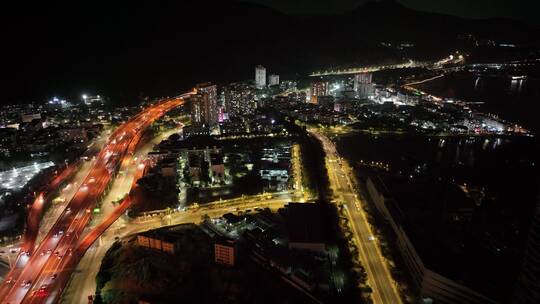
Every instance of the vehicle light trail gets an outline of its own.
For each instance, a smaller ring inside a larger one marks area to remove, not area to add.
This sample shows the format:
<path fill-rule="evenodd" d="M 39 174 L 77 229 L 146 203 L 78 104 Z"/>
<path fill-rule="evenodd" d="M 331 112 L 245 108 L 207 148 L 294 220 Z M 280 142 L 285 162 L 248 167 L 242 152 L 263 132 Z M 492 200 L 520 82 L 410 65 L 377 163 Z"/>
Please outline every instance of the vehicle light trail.
<path fill-rule="evenodd" d="M 184 103 L 183 96 L 176 98 L 168 99 L 145 109 L 140 113 L 119 127 L 109 136 L 109 141 L 99 153 L 94 164 L 86 178 L 44 239 L 34 254 L 26 257 L 28 259 L 18 278 L 9 283 L 3 284 L 0 294 L 3 303 L 40 302 L 49 302 L 48 296 L 60 295 L 61 290 L 52 289 L 54 280 L 63 281 L 70 272 L 65 269 L 70 266 L 70 255 L 77 244 L 82 233 L 91 219 L 92 214 L 90 211 L 102 197 L 108 186 L 120 167 L 123 157 L 133 149 L 140 139 L 143 131 L 168 111 Z M 40 296 L 34 296 L 32 291 L 38 290 Z M 107 158 L 107 152 L 112 152 Z"/>
<path fill-rule="evenodd" d="M 335 194 L 338 201 L 343 203 L 348 218 L 353 230 L 354 240 L 358 247 L 360 261 L 365 268 L 370 286 L 373 290 L 372 297 L 373 302 L 384 304 L 388 303 L 397 304 L 402 303 L 399 292 L 378 246 L 376 240 L 373 239 L 373 232 L 361 205 L 365 202 L 360 201 L 354 190 L 353 184 L 349 177 L 351 171 L 346 162 L 341 160 L 335 146 L 330 139 L 316 129 L 307 130 L 320 141 L 326 156 L 326 167 L 328 171 L 329 179 L 332 189 Z"/>

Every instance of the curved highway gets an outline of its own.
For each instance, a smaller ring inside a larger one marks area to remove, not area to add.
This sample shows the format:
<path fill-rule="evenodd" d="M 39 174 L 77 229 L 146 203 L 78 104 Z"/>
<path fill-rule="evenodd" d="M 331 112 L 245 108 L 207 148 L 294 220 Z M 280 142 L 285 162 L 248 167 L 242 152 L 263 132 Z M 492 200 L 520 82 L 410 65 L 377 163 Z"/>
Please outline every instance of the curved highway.
<path fill-rule="evenodd" d="M 72 258 L 74 250 L 78 244 L 80 236 L 93 216 L 91 210 L 102 197 L 121 164 L 138 142 L 143 131 L 168 111 L 182 104 L 186 94 L 177 98 L 169 99 L 145 109 L 140 113 L 122 125 L 109 137 L 109 141 L 100 152 L 89 174 L 36 250 L 32 253 L 22 253 L 19 257 L 24 266 L 18 277 L 4 282 L 0 290 L 0 297 L 3 303 L 52 303 L 62 291 L 63 286 L 61 282 L 66 280 L 70 273 L 69 268 L 74 267 Z"/>

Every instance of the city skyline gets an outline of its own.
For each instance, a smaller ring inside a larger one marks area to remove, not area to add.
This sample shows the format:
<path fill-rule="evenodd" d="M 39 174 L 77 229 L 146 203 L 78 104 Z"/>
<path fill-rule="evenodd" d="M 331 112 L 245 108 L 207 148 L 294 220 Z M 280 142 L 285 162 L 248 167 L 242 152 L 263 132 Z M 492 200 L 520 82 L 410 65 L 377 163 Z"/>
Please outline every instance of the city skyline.
<path fill-rule="evenodd" d="M 477 20 L 464 23 L 462 19 L 452 17 L 441 24 L 437 23 L 440 17 L 391 5 L 388 9 L 384 3 L 360 7 L 366 9 L 344 14 L 346 18 L 329 16 L 335 28 L 331 30 L 316 19 L 285 15 L 272 9 L 243 2 L 221 2 L 202 10 L 202 4 L 188 1 L 164 6 L 149 4 L 131 7 L 129 15 L 120 5 L 95 5 L 84 7 L 76 5 L 57 6 L 40 4 L 25 8 L 13 3 L 5 10 L 11 12 L 3 21 L 7 30 L 5 69 L 7 76 L 2 104 L 38 102 L 60 95 L 73 100 L 85 92 L 117 97 L 112 101 L 125 103 L 150 95 L 172 95 L 180 89 L 187 90 L 195 83 L 208 81 L 208 74 L 212 73 L 212 81 L 217 84 L 251 78 L 250 67 L 260 64 L 272 67 L 272 71 L 285 77 L 292 76 L 299 72 L 308 74 L 324 67 L 366 63 L 398 59 L 401 55 L 380 46 L 381 40 L 403 40 L 404 44 L 436 39 L 437 43 L 423 46 L 429 52 L 443 53 L 449 47 L 456 47 L 461 43 L 457 36 L 471 28 L 479 38 L 496 35 L 497 40 L 520 44 L 531 37 L 538 37 L 536 28 L 509 21 L 499 25 L 488 20 L 476 27 Z M 376 15 L 383 15 L 384 37 L 378 37 Z M 200 39 L 186 47 L 187 37 L 201 37 L 202 34 L 213 39 Z M 366 29 L 352 41 L 346 37 L 357 35 L 354 29 L 360 25 Z M 244 34 L 231 36 L 226 34 L 244 27 Z M 349 45 L 350 51 L 331 47 L 337 44 Z M 409 28 L 423 35 L 410 35 L 402 28 Z M 195 26 L 198 20 L 209 20 L 202 26 Z M 294 38 L 286 32 L 305 33 Z M 179 16 L 185 10 L 193 13 Z M 247 24 L 258 24 L 257 30 Z M 393 12 L 384 18 L 387 9 Z M 418 24 L 410 24 L 411 20 L 417 20 Z M 170 47 L 157 48 L 158 44 Z M 357 23 L 365 19 L 364 25 Z M 424 22 L 432 25 L 426 28 Z"/>
<path fill-rule="evenodd" d="M 491 17 L 502 13 L 526 19 L 532 9 L 521 4 L 490 0 L 491 7 L 482 12 L 485 3 L 446 2 L 438 4 L 420 0 L 341 1 L 332 2 L 238 1 L 130 4 L 126 6 L 91 4 L 58 5 L 45 3 L 12 10 L 7 22 L 5 80 L 0 115 L 0 304 L 55 303 L 213 303 L 506 304 L 540 303 L 540 280 L 538 276 L 540 217 L 540 152 L 538 111 L 540 96 L 540 28 L 505 18 L 469 19 L 461 17 Z"/>

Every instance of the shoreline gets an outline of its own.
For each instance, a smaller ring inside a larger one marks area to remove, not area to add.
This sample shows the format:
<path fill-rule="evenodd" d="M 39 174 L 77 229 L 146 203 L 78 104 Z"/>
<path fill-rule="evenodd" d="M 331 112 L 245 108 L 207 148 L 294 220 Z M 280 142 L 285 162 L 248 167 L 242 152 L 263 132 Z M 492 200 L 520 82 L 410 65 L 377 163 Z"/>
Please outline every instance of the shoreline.
<path fill-rule="evenodd" d="M 502 115 L 509 116 L 501 109 L 495 110 L 495 114 L 488 112 L 482 107 L 475 109 L 471 108 L 470 105 L 481 104 L 485 104 L 485 102 L 480 103 L 462 98 L 454 98 L 437 95 L 434 94 L 432 89 L 430 93 L 425 89 L 418 88 L 418 85 L 424 85 L 442 78 L 448 77 L 449 74 L 442 74 L 421 80 L 415 81 L 401 85 L 401 88 L 411 93 L 420 95 L 422 100 L 429 102 L 433 102 L 437 104 L 442 104 L 449 103 L 461 107 L 463 111 L 469 110 L 474 115 L 486 116 L 499 122 L 510 128 L 511 127 L 515 128 L 513 134 L 492 134 L 495 135 L 521 135 L 526 135 L 535 136 L 531 126 L 523 127 L 522 122 L 518 123 L 514 122 L 511 117 L 505 118 L 499 117 Z M 470 134 L 472 136 L 483 135 L 485 134 Z"/>

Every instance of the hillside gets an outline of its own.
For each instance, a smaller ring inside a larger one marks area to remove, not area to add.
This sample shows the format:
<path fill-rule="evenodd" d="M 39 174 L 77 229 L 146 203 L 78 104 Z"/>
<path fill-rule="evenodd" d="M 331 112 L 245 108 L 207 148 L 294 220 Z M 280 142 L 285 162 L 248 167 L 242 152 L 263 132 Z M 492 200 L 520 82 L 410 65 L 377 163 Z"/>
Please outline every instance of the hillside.
<path fill-rule="evenodd" d="M 471 40 L 457 39 L 464 34 L 472 34 L 479 39 L 493 39 L 499 42 L 531 44 L 530 38 L 535 36 L 534 49 L 519 50 L 522 57 L 538 51 L 539 32 L 521 23 L 504 19 L 472 20 L 412 10 L 393 1 L 370 2 L 342 15 L 304 17 L 290 16 L 262 6 L 236 1 L 205 2 L 195 1 L 183 1 L 174 3 L 140 3 L 130 6 L 97 3 L 80 8 L 71 3 L 63 5 L 35 4 L 29 7 L 14 3 L 5 9 L 11 13 L 2 21 L 7 32 L 5 40 L 8 61 L 3 69 L 9 77 L 4 102 L 42 100 L 53 95 L 79 96 L 81 91 L 98 91 L 119 101 L 131 101 L 135 96 L 171 94 L 190 87 L 196 82 L 210 80 L 219 83 L 251 78 L 255 64 L 267 65 L 269 73 L 279 73 L 283 79 L 304 74 L 323 67 L 352 64 L 364 64 L 385 61 L 398 61 L 405 57 L 436 58 L 447 54 L 449 50 L 474 47 Z M 381 46 L 381 42 L 412 43 L 416 47 L 403 50 Z"/>

